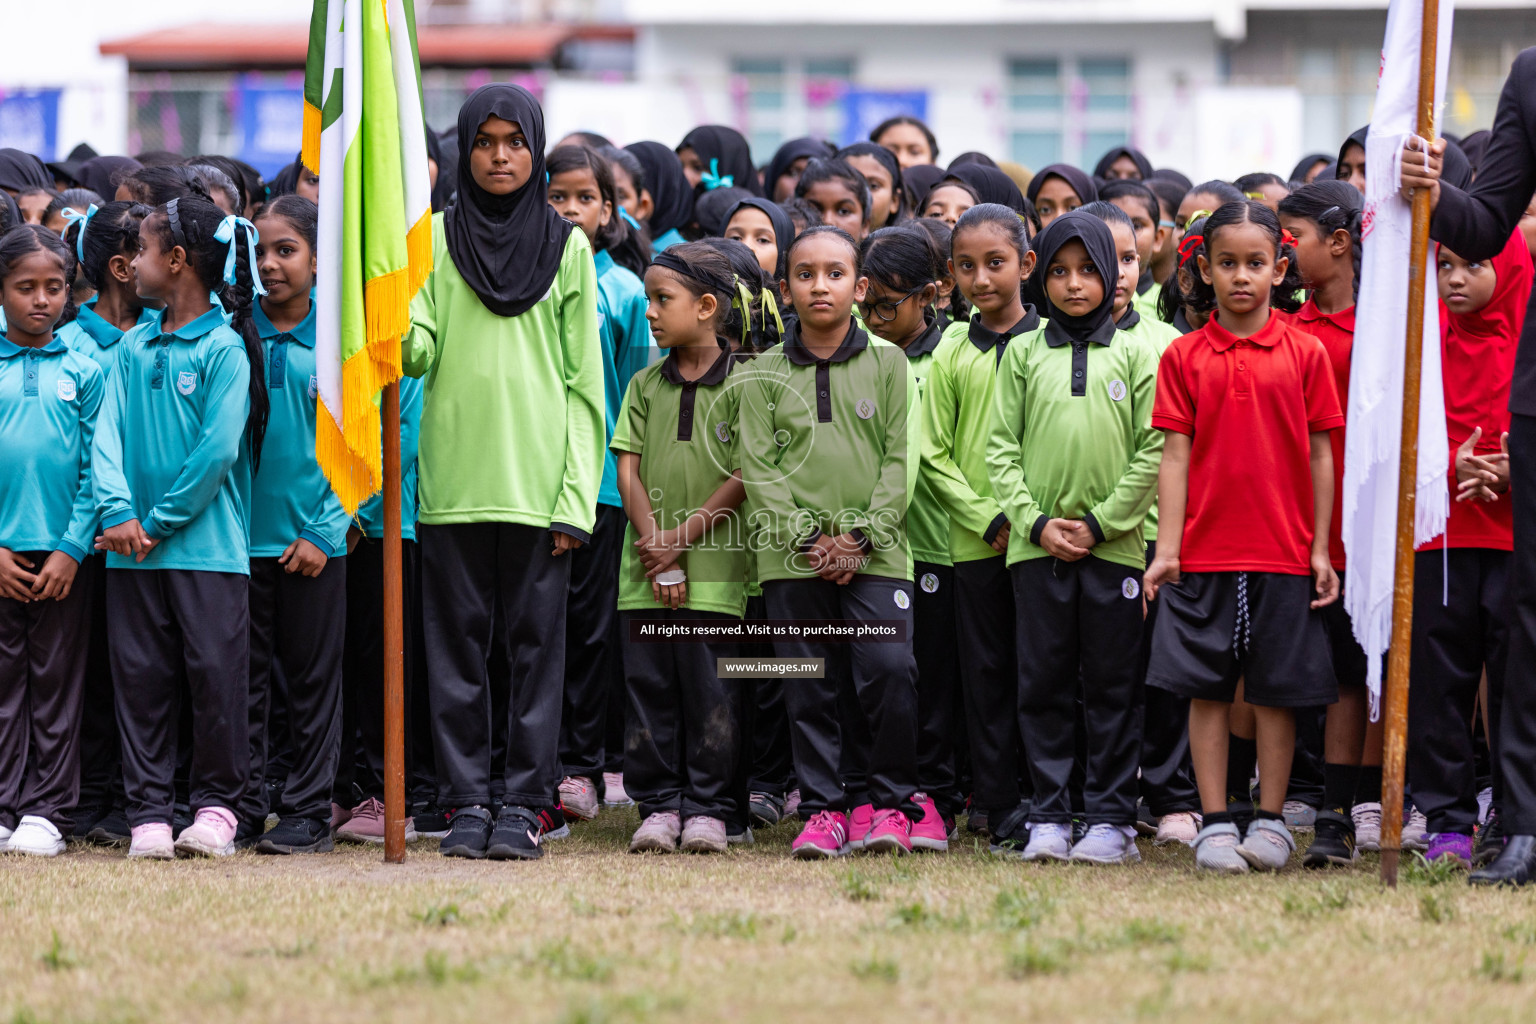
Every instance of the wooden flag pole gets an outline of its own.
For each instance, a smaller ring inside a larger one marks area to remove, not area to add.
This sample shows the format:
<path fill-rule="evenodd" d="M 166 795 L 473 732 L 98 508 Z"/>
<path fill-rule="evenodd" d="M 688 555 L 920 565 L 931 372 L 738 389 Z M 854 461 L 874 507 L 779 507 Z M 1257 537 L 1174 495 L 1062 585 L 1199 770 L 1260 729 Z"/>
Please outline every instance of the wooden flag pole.
<path fill-rule="evenodd" d="M 403 601 L 402 562 L 401 457 L 399 383 L 395 381 L 384 389 L 382 399 L 383 438 L 384 574 L 383 600 L 384 710 L 385 862 L 402 863 L 405 857 L 404 697 Z"/>
<path fill-rule="evenodd" d="M 1402 826 L 1415 564 L 1414 530 L 1426 269 L 1431 211 L 1429 190 L 1419 189 L 1413 193 L 1408 304 L 1405 353 L 1405 380 L 1401 433 L 1396 548 L 1391 641 L 1384 705 L 1385 727 L 1381 805 L 1381 878 L 1391 888 L 1397 885 Z M 1435 137 L 1435 98 L 1439 23 L 1438 0 L 1423 0 L 1416 132 L 1427 146 Z"/>

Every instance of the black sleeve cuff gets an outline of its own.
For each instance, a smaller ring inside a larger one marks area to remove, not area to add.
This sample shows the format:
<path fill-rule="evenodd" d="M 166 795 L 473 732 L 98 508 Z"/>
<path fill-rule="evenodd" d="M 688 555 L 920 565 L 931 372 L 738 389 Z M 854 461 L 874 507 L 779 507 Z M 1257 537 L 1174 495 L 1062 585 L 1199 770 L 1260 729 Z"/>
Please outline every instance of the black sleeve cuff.
<path fill-rule="evenodd" d="M 874 549 L 872 541 L 860 530 L 856 528 L 849 531 L 849 535 L 855 538 L 862 553 L 866 556 L 871 555 Z"/>
<path fill-rule="evenodd" d="M 993 544 L 1004 526 L 1008 523 L 1005 513 L 999 513 L 989 525 L 983 535 L 984 541 L 989 545 Z"/>
<path fill-rule="evenodd" d="M 807 553 L 825 534 L 817 527 L 806 539 L 802 541 L 798 548 L 800 553 Z"/>
<path fill-rule="evenodd" d="M 1086 513 L 1083 519 L 1095 538 L 1097 543 L 1106 543 L 1107 539 L 1099 523 L 1092 513 Z"/>
<path fill-rule="evenodd" d="M 590 543 L 591 539 L 590 532 L 585 531 L 568 524 L 556 522 L 551 522 L 549 529 L 553 532 L 563 533 L 580 541 L 584 544 Z"/>
<path fill-rule="evenodd" d="M 1049 520 L 1047 515 L 1042 514 L 1038 517 L 1031 530 L 1030 535 L 1030 542 L 1039 547 L 1042 533 Z"/>

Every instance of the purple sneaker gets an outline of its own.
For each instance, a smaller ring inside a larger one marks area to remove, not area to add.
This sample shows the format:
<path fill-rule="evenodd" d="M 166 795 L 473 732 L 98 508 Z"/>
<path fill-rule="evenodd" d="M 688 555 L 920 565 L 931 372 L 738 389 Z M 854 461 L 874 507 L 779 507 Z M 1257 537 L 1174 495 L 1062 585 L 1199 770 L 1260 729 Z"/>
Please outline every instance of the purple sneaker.
<path fill-rule="evenodd" d="M 1467 834 L 1449 832 L 1430 834 L 1426 860 L 1432 863 L 1444 861 L 1453 861 L 1464 867 L 1470 866 L 1472 861 L 1473 845 L 1472 837 Z"/>

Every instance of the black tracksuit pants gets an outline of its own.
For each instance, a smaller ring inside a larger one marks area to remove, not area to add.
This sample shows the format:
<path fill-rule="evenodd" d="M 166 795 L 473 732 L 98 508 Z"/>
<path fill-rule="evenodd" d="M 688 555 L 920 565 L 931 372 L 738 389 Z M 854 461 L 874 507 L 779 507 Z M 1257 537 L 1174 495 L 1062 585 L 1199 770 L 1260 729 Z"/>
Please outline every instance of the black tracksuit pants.
<path fill-rule="evenodd" d="M 1082 808 L 1089 824 L 1134 825 L 1142 731 L 1142 689 L 1141 654 L 1143 627 L 1139 571 L 1089 555 L 1074 563 L 1047 557 L 1018 562 L 1010 568 L 1016 602 L 1019 696 L 1018 715 L 1034 788 L 1030 822 L 1067 823 L 1072 819 L 1071 783 L 1079 722 L 1075 699 L 1081 677 L 1086 755 Z"/>
<path fill-rule="evenodd" d="M 342 555 L 330 558 L 316 578 L 288 572 L 275 558 L 252 558 L 250 582 L 250 670 L 248 708 L 251 779 L 238 812 L 243 820 L 264 819 L 270 809 L 282 816 L 330 820 L 332 793 L 342 746 L 342 666 L 345 638 L 348 558 Z M 278 701 L 285 703 L 286 736 L 292 762 L 280 793 L 280 807 L 269 808 L 264 780 L 269 753 L 268 724 L 273 704 Z M 286 684 L 280 691 L 272 683 L 279 664 Z"/>
<path fill-rule="evenodd" d="M 184 570 L 108 569 L 107 577 L 110 653 L 121 744 L 127 814 L 130 825 L 172 821 L 182 679 L 188 692 L 192 713 L 189 802 L 192 812 L 211 806 L 236 812 L 251 776 L 248 725 L 248 677 L 250 665 L 249 578 L 246 574 Z"/>
<path fill-rule="evenodd" d="M 746 755 L 750 762 L 750 792 L 760 792 L 783 799 L 794 786 L 793 761 L 789 736 L 789 725 L 784 706 L 784 680 L 775 678 L 761 678 L 748 681 L 754 691 L 751 698 L 753 704 Z M 748 598 L 744 621 L 763 621 L 769 618 L 764 598 L 760 595 Z M 741 656 L 770 658 L 775 655 L 772 643 L 747 643 L 742 646 Z"/>
<path fill-rule="evenodd" d="M 733 642 L 632 642 L 631 623 L 639 622 L 663 623 L 681 619 L 715 619 L 726 623 L 740 620 L 717 612 L 658 609 L 618 612 L 628 704 L 625 756 L 625 790 L 637 803 L 641 817 L 664 811 L 678 812 L 684 820 L 698 816 L 744 820 L 735 786 L 740 765 L 742 702 L 747 692 L 742 680 L 719 676 L 717 658 L 739 656 L 739 645 Z"/>
<path fill-rule="evenodd" d="M 505 767 L 497 793 L 506 803 L 535 809 L 551 804 L 560 779 L 558 747 L 562 692 L 564 687 L 566 595 L 571 565 L 569 555 L 554 556 L 549 529 L 503 522 L 418 526 L 423 562 L 424 645 L 426 650 L 441 804 L 446 808 L 490 805 L 492 793 L 493 735 L 490 659 L 493 651 L 493 615 L 501 620 L 505 639 L 502 675 L 511 680 L 506 715 Z"/>
<path fill-rule="evenodd" d="M 933 799 L 941 815 L 953 816 L 963 808 L 964 799 L 957 782 L 957 752 L 963 741 L 963 710 L 958 679 L 954 573 L 953 566 L 922 562 L 914 562 L 913 651 L 917 669 L 918 720 L 917 757 L 919 787 Z"/>
<path fill-rule="evenodd" d="M 774 640 L 778 658 L 824 658 L 825 673 L 822 679 L 786 679 L 783 699 L 790 726 L 791 746 L 801 793 L 801 816 L 807 818 L 823 810 L 847 811 L 866 800 L 879 809 L 901 809 L 913 822 L 921 819 L 921 811 L 912 798 L 918 790 L 916 759 L 917 708 L 916 671 L 911 642 L 911 582 L 857 574 L 849 584 L 841 586 L 818 578 L 764 581 L 763 587 L 769 618 L 851 623 L 898 619 L 906 624 L 905 642 L 828 643 L 816 640 Z"/>
<path fill-rule="evenodd" d="M 0 597 L 0 824 L 13 829 L 23 814 L 46 818 L 66 836 L 74 825 L 70 813 L 78 801 L 80 772 L 79 737 L 95 577 L 81 568 L 66 599 L 26 602 Z M 20 552 L 39 572 L 51 552 Z"/>
<path fill-rule="evenodd" d="M 1426 816 L 1428 831 L 1472 834 L 1478 818 L 1472 720 L 1482 674 L 1487 669 L 1491 727 L 1497 737 L 1508 647 L 1508 626 L 1505 617 L 1511 553 L 1489 549 L 1457 548 L 1416 554 L 1407 754 L 1414 804 Z"/>
<path fill-rule="evenodd" d="M 88 585 L 92 603 L 79 736 L 80 788 L 77 810 L 102 812 L 123 807 L 122 770 L 107 637 L 105 554 L 93 554 L 80 564 L 75 586 Z"/>
<path fill-rule="evenodd" d="M 615 674 L 622 673 L 619 645 L 617 605 L 621 554 L 628 519 L 621 508 L 599 504 L 590 543 L 566 555 L 570 560 L 570 586 L 566 609 L 565 674 L 559 748 L 563 775 L 585 777 L 600 785 L 605 763 L 605 741 L 608 714 L 623 715 L 623 707 L 609 707 Z"/>
<path fill-rule="evenodd" d="M 1181 812 L 1199 812 L 1200 804 L 1190 759 L 1188 729 L 1189 699 L 1159 688 L 1143 686 L 1144 720 L 1140 760 L 1141 768 L 1139 790 L 1150 814 L 1155 817 Z M 1144 683 L 1150 651 L 1150 640 L 1159 604 L 1150 601 L 1145 618 L 1140 671 Z M 1155 542 L 1148 544 L 1147 563 L 1149 567 L 1155 555 Z"/>
<path fill-rule="evenodd" d="M 959 677 L 965 711 L 967 738 L 975 809 L 988 814 L 994 824 L 1028 797 L 1028 777 L 1019 730 L 1019 686 L 1014 589 L 1003 555 L 958 563 L 953 566 Z"/>
<path fill-rule="evenodd" d="M 1514 548 L 1509 574 L 1506 620 L 1508 630 L 1507 673 L 1499 725 L 1495 730 L 1496 765 L 1503 794 L 1501 812 L 1506 832 L 1512 835 L 1536 835 L 1536 416 L 1512 414 L 1509 434 L 1511 490 L 1504 500 L 1513 500 Z"/>

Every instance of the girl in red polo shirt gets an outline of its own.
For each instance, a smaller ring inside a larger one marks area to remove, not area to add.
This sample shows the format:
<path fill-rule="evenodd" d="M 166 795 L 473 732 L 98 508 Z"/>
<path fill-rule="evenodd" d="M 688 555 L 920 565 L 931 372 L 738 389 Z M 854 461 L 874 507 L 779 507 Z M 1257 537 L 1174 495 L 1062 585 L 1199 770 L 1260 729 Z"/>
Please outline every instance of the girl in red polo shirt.
<path fill-rule="evenodd" d="M 1472 834 L 1478 816 L 1471 720 L 1482 673 L 1487 673 L 1491 738 L 1498 735 L 1497 715 L 1503 684 L 1507 626 L 1504 600 L 1513 543 L 1507 447 L 1508 409 L 1515 355 L 1531 289 L 1532 262 L 1523 237 L 1517 230 L 1499 255 L 1486 262 L 1468 262 L 1441 245 L 1437 259 L 1442 316 L 1443 371 L 1447 425 L 1453 453 L 1451 471 L 1455 497 L 1444 540 L 1423 546 L 1416 558 L 1408 754 L 1414 801 L 1428 819 L 1430 861 L 1484 862 L 1500 853 L 1496 815 L 1501 793 L 1497 756 L 1494 761 L 1494 804 L 1474 857 Z"/>
<path fill-rule="evenodd" d="M 1281 814 L 1294 746 L 1294 709 L 1332 704 L 1338 696 L 1320 609 L 1336 600 L 1340 591 L 1327 546 L 1333 502 L 1333 461 L 1328 432 L 1344 425 L 1326 350 L 1317 339 L 1298 330 L 1270 308 L 1272 297 L 1290 288 L 1293 249 L 1282 244 L 1279 218 L 1263 204 L 1247 200 L 1223 204 L 1204 224 L 1195 301 L 1215 313 L 1205 327 L 1173 341 L 1162 358 L 1152 425 L 1167 434 L 1159 482 L 1160 526 L 1156 556 L 1144 579 L 1147 597 L 1164 602 L 1154 627 L 1147 683 L 1190 698 L 1190 747 L 1205 821 L 1196 841 L 1197 868 L 1231 873 L 1282 868 L 1295 848 Z M 1233 823 L 1225 803 L 1230 706 L 1240 679 L 1255 710 L 1259 772 L 1266 781 L 1258 810 L 1244 838 Z"/>
<path fill-rule="evenodd" d="M 1304 866 L 1317 868 L 1354 863 L 1357 849 L 1374 850 L 1379 847 L 1383 721 L 1369 722 L 1366 683 L 1368 661 L 1353 634 L 1351 619 L 1340 601 L 1322 610 L 1339 689 L 1339 701 L 1328 708 L 1322 741 L 1323 769 L 1323 805 L 1317 816 L 1315 838 L 1303 857 Z M 1361 251 L 1360 229 L 1362 201 L 1359 191 L 1345 181 L 1321 180 L 1297 189 L 1278 204 L 1281 224 L 1295 239 L 1296 264 L 1310 297 L 1290 320 L 1297 329 L 1319 338 L 1330 359 L 1340 405 L 1347 404 Z M 1341 533 L 1345 430 L 1331 432 L 1334 476 L 1334 501 L 1329 538 L 1330 560 L 1344 587 L 1346 564 Z"/>

